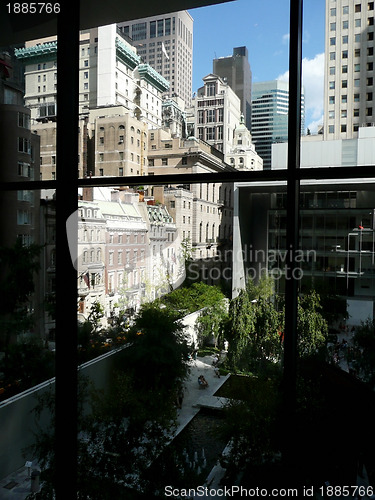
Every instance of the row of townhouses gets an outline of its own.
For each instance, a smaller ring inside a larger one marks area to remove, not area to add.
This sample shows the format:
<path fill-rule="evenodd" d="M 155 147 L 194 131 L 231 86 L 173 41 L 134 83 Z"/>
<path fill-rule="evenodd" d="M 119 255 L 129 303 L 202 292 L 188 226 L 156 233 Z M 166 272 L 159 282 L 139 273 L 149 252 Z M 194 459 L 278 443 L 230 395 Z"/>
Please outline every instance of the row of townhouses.
<path fill-rule="evenodd" d="M 80 318 L 86 318 L 94 302 L 99 302 L 105 311 L 105 317 L 118 316 L 120 312 L 131 314 L 144 302 L 148 302 L 180 285 L 185 277 L 185 269 L 182 242 L 174 220 L 165 206 L 144 197 L 142 193 L 137 193 L 127 190 L 94 189 L 84 189 L 78 207 L 78 310 Z"/>

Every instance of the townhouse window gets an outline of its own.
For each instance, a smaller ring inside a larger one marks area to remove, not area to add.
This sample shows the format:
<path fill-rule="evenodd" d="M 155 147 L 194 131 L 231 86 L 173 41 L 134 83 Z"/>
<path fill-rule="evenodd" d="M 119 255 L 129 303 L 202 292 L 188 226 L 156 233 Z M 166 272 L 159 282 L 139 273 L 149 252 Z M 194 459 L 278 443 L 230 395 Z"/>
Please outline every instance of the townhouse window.
<path fill-rule="evenodd" d="M 206 130 L 206 139 L 207 141 L 211 140 L 215 140 L 215 127 L 207 127 Z"/>
<path fill-rule="evenodd" d="M 214 109 L 210 109 L 208 110 L 207 111 L 207 123 L 210 123 L 215 122 L 215 111 Z"/>

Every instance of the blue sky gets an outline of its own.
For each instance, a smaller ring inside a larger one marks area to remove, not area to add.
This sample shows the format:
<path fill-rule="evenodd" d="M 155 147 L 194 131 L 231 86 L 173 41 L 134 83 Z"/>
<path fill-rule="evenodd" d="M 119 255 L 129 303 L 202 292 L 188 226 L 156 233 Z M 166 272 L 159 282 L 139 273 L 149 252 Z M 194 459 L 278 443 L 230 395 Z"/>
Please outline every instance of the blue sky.
<path fill-rule="evenodd" d="M 237 0 L 223 4 L 189 10 L 194 20 L 193 84 L 193 92 L 202 86 L 202 78 L 212 72 L 212 62 L 214 58 L 232 55 L 233 47 L 246 46 L 248 50 L 253 82 L 271 80 L 281 77 L 286 80 L 288 71 L 289 0 L 260 1 L 256 0 Z M 323 87 L 325 0 L 306 0 L 304 4 L 303 37 L 303 82 L 305 89 L 306 113 L 306 125 L 314 131 L 322 120 L 323 108 Z"/>

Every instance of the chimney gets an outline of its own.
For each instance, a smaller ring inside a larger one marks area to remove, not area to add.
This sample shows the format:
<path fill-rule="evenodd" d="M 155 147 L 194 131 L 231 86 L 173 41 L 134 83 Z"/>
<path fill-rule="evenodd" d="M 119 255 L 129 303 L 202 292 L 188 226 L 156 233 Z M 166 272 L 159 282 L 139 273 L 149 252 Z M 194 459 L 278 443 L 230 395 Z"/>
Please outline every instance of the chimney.
<path fill-rule="evenodd" d="M 155 201 L 157 201 L 161 203 L 162 205 L 166 204 L 164 202 L 164 187 L 162 186 L 154 186 L 153 190 L 153 194 Z"/>
<path fill-rule="evenodd" d="M 93 187 L 83 187 L 82 196 L 82 200 L 87 201 L 93 201 L 94 195 L 93 191 Z"/>

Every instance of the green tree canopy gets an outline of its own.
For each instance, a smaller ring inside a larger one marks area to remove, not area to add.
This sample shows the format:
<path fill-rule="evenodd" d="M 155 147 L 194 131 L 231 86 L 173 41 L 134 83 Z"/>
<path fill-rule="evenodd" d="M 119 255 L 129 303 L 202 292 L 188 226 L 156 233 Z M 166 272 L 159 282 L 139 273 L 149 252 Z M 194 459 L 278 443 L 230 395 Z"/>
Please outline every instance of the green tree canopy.
<path fill-rule="evenodd" d="M 33 318 L 30 310 L 31 298 L 35 288 L 35 273 L 40 269 L 39 258 L 41 247 L 34 244 L 27 246 L 23 244 L 21 238 L 18 237 L 13 247 L 0 247 L 0 324 L 2 335 L 0 335 L 0 342 L 6 345 L 9 343 L 11 336 L 31 328 L 33 324 Z"/>
<path fill-rule="evenodd" d="M 351 361 L 359 376 L 373 387 L 375 386 L 375 320 L 368 318 L 367 320 L 362 322 L 361 325 L 356 328 L 353 338 L 354 353 L 352 349 L 348 359 Z"/>
<path fill-rule="evenodd" d="M 194 283 L 190 286 L 177 289 L 171 292 L 160 299 L 161 303 L 170 308 L 176 311 L 180 311 L 181 315 L 191 313 L 200 309 L 214 305 L 225 298 L 219 287 L 208 285 L 202 282 Z"/>

